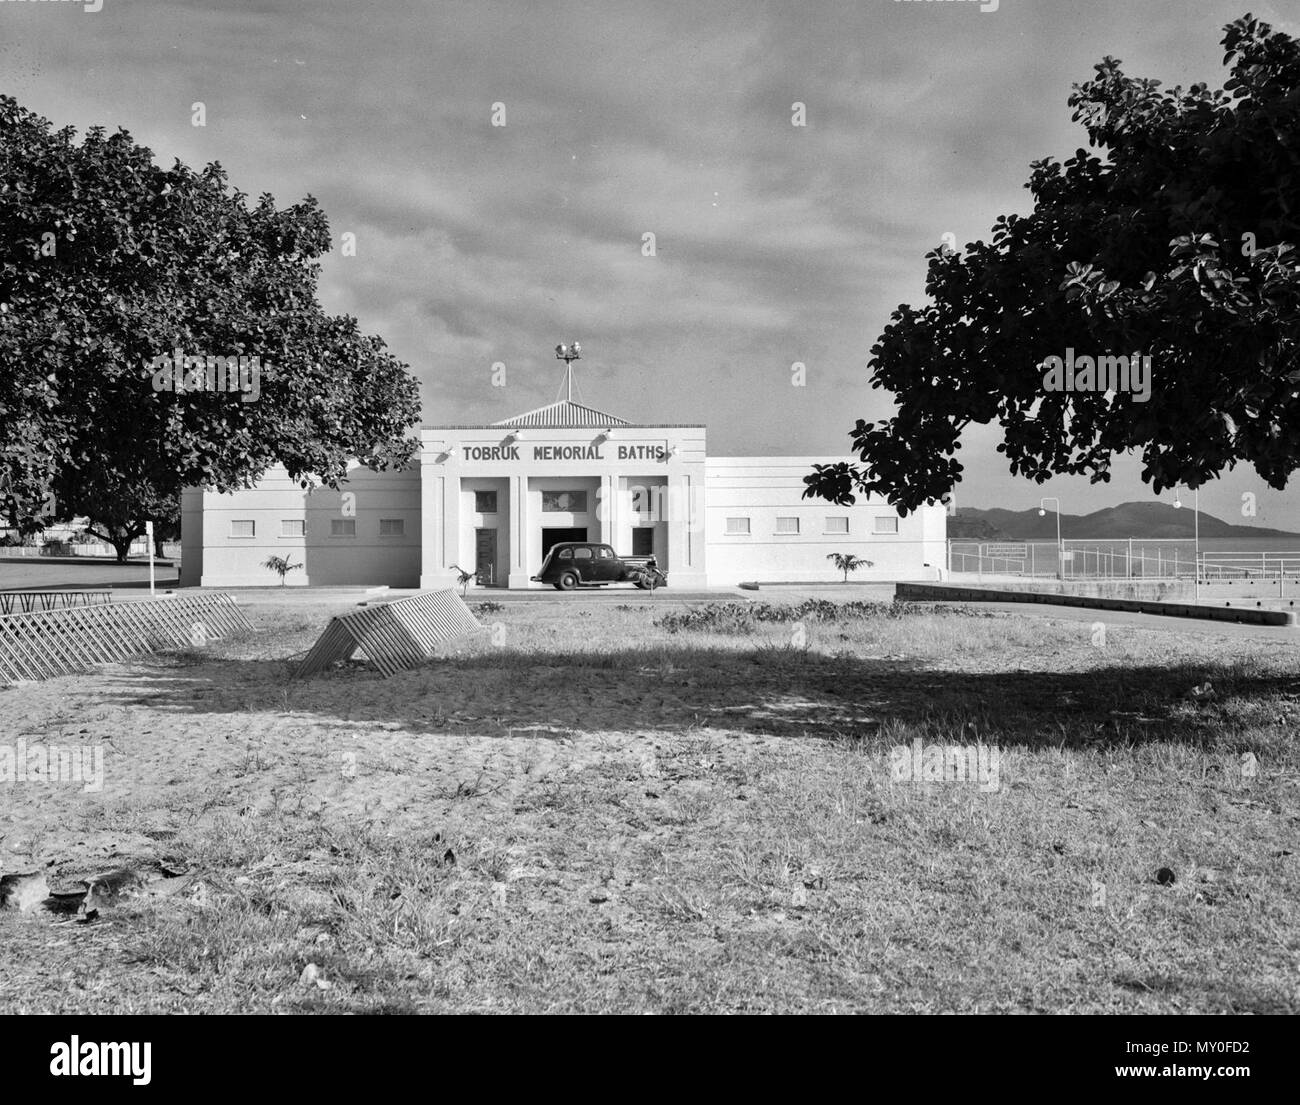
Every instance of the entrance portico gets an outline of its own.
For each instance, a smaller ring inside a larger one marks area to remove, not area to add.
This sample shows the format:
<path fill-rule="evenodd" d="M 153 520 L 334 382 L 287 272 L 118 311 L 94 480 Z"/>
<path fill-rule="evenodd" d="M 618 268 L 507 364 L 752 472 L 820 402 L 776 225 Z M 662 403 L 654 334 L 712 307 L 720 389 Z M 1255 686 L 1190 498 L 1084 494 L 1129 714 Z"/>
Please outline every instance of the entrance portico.
<path fill-rule="evenodd" d="M 610 544 L 620 553 L 653 552 L 678 588 L 706 586 L 703 495 L 705 483 L 706 433 L 704 425 L 639 426 L 567 399 L 501 422 L 485 425 L 428 426 L 422 430 L 421 503 L 423 561 L 420 580 L 421 588 L 446 587 L 455 577 L 454 564 L 477 575 L 480 585 L 530 589 L 549 545 L 558 540 L 589 540 Z"/>

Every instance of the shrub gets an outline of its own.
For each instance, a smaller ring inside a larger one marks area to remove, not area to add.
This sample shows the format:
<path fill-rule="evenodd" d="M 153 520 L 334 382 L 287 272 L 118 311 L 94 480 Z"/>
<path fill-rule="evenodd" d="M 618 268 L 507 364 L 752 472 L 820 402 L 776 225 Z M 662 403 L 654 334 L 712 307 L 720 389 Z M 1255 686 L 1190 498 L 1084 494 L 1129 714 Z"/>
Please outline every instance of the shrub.
<path fill-rule="evenodd" d="M 670 632 L 689 630 L 734 633 L 755 633 L 763 623 L 784 623 L 797 621 L 832 622 L 872 619 L 894 619 L 921 614 L 953 613 L 979 616 L 979 612 L 960 607 L 899 602 L 881 603 L 858 601 L 836 603 L 823 599 L 808 599 L 796 605 L 734 602 L 711 603 L 666 614 L 654 623 Z"/>

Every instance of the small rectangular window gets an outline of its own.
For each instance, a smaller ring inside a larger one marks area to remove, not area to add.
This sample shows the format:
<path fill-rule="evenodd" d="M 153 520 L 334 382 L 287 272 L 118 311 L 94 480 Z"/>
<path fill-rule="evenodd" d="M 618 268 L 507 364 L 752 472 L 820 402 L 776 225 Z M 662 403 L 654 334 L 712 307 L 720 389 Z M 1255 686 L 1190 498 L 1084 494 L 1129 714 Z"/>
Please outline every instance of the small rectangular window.
<path fill-rule="evenodd" d="M 776 520 L 776 533 L 781 534 L 797 534 L 800 532 L 799 517 L 778 517 Z"/>
<path fill-rule="evenodd" d="M 846 516 L 828 516 L 825 520 L 825 532 L 829 534 L 847 534 L 849 531 L 849 518 Z"/>
<path fill-rule="evenodd" d="M 898 534 L 899 521 L 898 517 L 880 516 L 873 517 L 873 534 Z"/>
<path fill-rule="evenodd" d="M 404 519 L 381 519 L 379 535 L 382 537 L 389 536 L 404 536 Z"/>
<path fill-rule="evenodd" d="M 653 541 L 654 531 L 653 527 L 633 527 L 632 532 L 632 555 L 637 556 L 653 555 Z"/>
<path fill-rule="evenodd" d="M 356 534 L 356 519 L 347 518 L 345 519 L 331 519 L 331 537 L 354 537 Z"/>
<path fill-rule="evenodd" d="M 230 536 L 233 538 L 251 538 L 255 536 L 255 520 L 231 520 Z"/>
<path fill-rule="evenodd" d="M 497 493 L 495 490 L 475 491 L 475 511 L 478 513 L 497 513 L 498 509 L 497 502 Z"/>
<path fill-rule="evenodd" d="M 305 536 L 305 521 L 301 519 L 282 519 L 281 526 L 281 537 L 301 537 Z"/>
<path fill-rule="evenodd" d="M 726 519 L 726 534 L 747 535 L 750 533 L 750 519 L 747 517 L 730 517 Z"/>
<path fill-rule="evenodd" d="M 576 547 L 573 552 L 574 559 L 579 560 L 588 560 L 593 559 L 593 552 L 590 548 L 584 547 Z"/>
<path fill-rule="evenodd" d="M 583 490 L 542 490 L 542 512 L 561 513 L 585 513 L 587 509 L 587 492 Z"/>

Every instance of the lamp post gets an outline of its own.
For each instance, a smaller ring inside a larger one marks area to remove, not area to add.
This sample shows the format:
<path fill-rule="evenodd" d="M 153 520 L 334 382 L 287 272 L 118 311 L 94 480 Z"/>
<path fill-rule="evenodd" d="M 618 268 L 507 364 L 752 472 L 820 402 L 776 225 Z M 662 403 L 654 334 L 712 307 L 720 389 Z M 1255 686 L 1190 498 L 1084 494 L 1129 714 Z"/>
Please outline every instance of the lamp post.
<path fill-rule="evenodd" d="M 945 521 L 946 569 L 945 579 L 950 580 L 952 568 L 952 551 L 951 547 L 952 539 L 947 530 L 947 521 Z M 955 517 L 955 488 L 949 492 L 947 499 L 944 502 L 947 517 Z M 1032 573 L 1032 560 L 1031 562 L 1031 575 Z M 977 545 L 977 554 L 979 549 Z"/>
<path fill-rule="evenodd" d="M 1060 502 L 1058 497 L 1045 497 L 1040 499 L 1040 507 L 1038 512 L 1040 516 L 1045 516 L 1046 512 L 1045 504 L 1050 501 L 1055 503 L 1058 556 L 1058 578 L 1064 579 L 1064 560 L 1061 534 L 1060 511 Z"/>
<path fill-rule="evenodd" d="M 566 375 L 567 397 L 568 401 L 572 401 L 572 360 L 581 359 L 581 347 L 579 342 L 575 341 L 567 344 L 563 343 L 556 346 L 556 358 L 562 360 L 566 363 Z"/>
<path fill-rule="evenodd" d="M 1199 488 L 1194 488 L 1194 602 L 1199 604 L 1199 576 L 1200 572 L 1199 559 Z M 1176 496 L 1174 504 L 1175 509 L 1181 509 L 1181 500 Z"/>

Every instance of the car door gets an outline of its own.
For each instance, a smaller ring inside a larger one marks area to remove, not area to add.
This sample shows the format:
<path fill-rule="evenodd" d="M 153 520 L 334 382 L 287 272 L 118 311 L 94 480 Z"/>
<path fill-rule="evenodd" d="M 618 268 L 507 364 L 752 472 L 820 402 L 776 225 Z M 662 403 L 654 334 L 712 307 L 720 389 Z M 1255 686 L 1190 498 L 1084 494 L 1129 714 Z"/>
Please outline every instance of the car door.
<path fill-rule="evenodd" d="M 581 583 L 592 583 L 595 576 L 595 559 L 592 548 L 588 546 L 576 546 L 573 550 L 573 566 L 578 572 Z"/>
<path fill-rule="evenodd" d="M 553 548 L 548 554 L 547 561 L 543 566 L 543 576 L 549 583 L 558 580 L 563 571 L 572 567 L 572 548 L 567 546 Z"/>
<path fill-rule="evenodd" d="M 596 582 L 613 582 L 618 580 L 620 575 L 621 563 L 611 547 L 606 545 L 595 546 L 595 560 L 594 573 Z"/>

